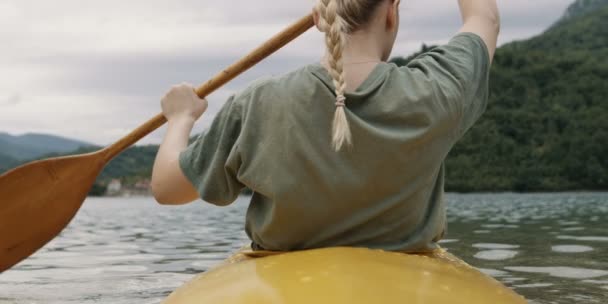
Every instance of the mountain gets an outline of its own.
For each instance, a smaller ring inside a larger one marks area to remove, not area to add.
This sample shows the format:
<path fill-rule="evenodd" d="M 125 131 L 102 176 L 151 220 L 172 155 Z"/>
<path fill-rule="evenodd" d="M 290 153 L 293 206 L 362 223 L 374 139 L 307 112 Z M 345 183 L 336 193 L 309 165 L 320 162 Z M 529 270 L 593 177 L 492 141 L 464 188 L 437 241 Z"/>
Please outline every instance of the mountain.
<path fill-rule="evenodd" d="M 142 179 L 150 179 L 152 172 L 152 168 L 159 146 L 157 145 L 148 145 L 146 146 L 139 146 L 131 147 L 109 163 L 102 172 L 98 180 L 103 183 L 108 183 L 111 179 L 120 178 L 127 184 L 132 184 Z"/>
<path fill-rule="evenodd" d="M 539 191 L 608 190 L 608 119 L 608 59 L 608 1 L 581 0 L 574 3 L 559 22 L 537 37 L 504 45 L 497 50 L 491 73 L 491 82 L 489 106 L 483 117 L 453 149 L 446 162 L 447 171 L 446 190 L 465 192 L 470 191 Z M 411 57 L 394 60 L 399 64 L 406 64 Z"/>
<path fill-rule="evenodd" d="M 51 153 L 67 153 L 75 150 L 81 147 L 92 145 L 89 143 L 51 135 L 30 133 L 19 136 L 13 136 L 7 133 L 0 133 L 0 151 L 5 157 L 9 157 L 18 160 L 24 160 L 36 158 Z M 0 166 L 8 160 L 0 159 Z"/>
<path fill-rule="evenodd" d="M 20 162 L 16 159 L 1 152 L 0 153 L 0 174 L 5 171 L 18 165 Z"/>
<path fill-rule="evenodd" d="M 525 41 L 510 43 L 503 48 L 515 51 L 533 51 L 535 56 L 540 56 L 544 54 L 549 53 L 566 57 L 575 57 L 570 60 L 577 60 L 585 55 L 592 56 L 604 55 L 606 51 L 608 43 L 608 30 L 606 17 L 608 12 L 608 0 L 589 0 L 585 1 L 579 0 L 572 5 L 583 7 L 581 3 L 589 2 L 594 4 L 589 6 L 594 8 L 589 10 L 582 8 L 574 13 L 566 14 L 564 18 L 546 31 L 541 35 Z M 564 62 L 570 59 L 556 57 L 551 59 L 559 59 Z M 605 58 L 594 58 L 598 60 L 605 61 Z"/>
<path fill-rule="evenodd" d="M 608 0 L 578 0 L 570 5 L 566 11 L 564 15 L 558 22 L 559 23 L 569 20 L 569 19 L 584 15 L 592 12 L 603 7 L 608 4 Z"/>

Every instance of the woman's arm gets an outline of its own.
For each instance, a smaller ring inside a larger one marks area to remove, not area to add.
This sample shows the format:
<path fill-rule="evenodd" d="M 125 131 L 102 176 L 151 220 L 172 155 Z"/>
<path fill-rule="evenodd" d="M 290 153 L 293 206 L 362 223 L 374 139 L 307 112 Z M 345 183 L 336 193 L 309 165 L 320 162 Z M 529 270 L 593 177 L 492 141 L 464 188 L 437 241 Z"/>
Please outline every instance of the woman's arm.
<path fill-rule="evenodd" d="M 179 159 L 180 153 L 186 149 L 191 131 L 194 124 L 207 109 L 207 101 L 198 97 L 195 92 L 193 87 L 187 84 L 183 84 L 178 86 L 174 86 L 165 96 L 161 101 L 163 113 L 168 121 L 168 129 L 158 152 L 154 165 L 151 184 L 154 197 L 161 204 L 177 205 L 191 202 L 199 197 L 198 192 L 185 176 L 180 168 Z"/>
<path fill-rule="evenodd" d="M 471 32 L 480 36 L 488 48 L 490 60 L 491 61 L 495 52 L 497 44 L 497 39 L 500 29 L 500 17 L 497 5 L 496 0 L 459 0 L 459 3 L 463 21 L 463 26 L 460 30 L 460 32 Z"/>

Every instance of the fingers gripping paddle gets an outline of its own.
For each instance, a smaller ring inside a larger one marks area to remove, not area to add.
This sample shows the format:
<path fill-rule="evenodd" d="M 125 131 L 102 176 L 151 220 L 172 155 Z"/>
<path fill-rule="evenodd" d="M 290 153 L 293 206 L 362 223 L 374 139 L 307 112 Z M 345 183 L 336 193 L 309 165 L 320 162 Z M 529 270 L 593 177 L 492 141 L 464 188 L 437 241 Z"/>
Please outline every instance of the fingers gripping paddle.
<path fill-rule="evenodd" d="M 0 177 L 0 272 L 10 268 L 36 251 L 61 232 L 74 216 L 84 201 L 97 176 L 109 161 L 142 138 L 166 123 L 165 116 L 159 114 L 113 145 L 93 153 L 68 157 L 54 158 L 30 163 L 8 172 Z M 197 89 L 197 94 L 202 98 L 206 96 L 310 29 L 314 24 L 312 15 L 308 15 L 275 36 L 252 52 L 223 71 Z"/>

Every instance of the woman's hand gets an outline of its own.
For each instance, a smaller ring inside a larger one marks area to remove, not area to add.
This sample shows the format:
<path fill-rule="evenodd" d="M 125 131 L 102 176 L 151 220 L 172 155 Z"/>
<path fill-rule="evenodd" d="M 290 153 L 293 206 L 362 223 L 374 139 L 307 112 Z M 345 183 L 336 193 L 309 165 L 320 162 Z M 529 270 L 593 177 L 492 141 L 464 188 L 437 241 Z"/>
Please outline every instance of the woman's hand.
<path fill-rule="evenodd" d="M 168 93 L 161 99 L 161 107 L 164 115 L 168 121 L 185 119 L 193 121 L 197 121 L 207 109 L 208 103 L 206 99 L 202 99 L 198 97 L 193 86 L 189 84 L 184 83 L 172 87 Z"/>
<path fill-rule="evenodd" d="M 161 104 L 164 116 L 168 119 L 168 128 L 155 160 L 152 176 L 152 191 L 157 201 L 162 204 L 184 204 L 193 201 L 199 196 L 197 191 L 181 170 L 179 162 L 179 156 L 181 152 L 185 150 L 188 144 L 188 139 L 194 124 L 207 109 L 208 105 L 206 99 L 201 99 L 196 95 L 195 90 L 190 84 L 182 84 L 173 87 L 161 100 Z"/>

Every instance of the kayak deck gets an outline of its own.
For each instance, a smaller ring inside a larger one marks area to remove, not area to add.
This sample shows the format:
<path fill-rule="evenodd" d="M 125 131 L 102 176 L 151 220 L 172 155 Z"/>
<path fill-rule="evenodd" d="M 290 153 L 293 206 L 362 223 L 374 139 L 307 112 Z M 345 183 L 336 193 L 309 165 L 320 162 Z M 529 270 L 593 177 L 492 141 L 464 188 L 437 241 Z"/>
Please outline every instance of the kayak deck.
<path fill-rule="evenodd" d="M 481 303 L 504 304 L 527 303 L 525 299 L 489 276 L 485 275 L 442 249 L 432 254 L 420 255 L 407 254 L 359 248 L 326 248 L 320 249 L 278 254 L 262 257 L 254 257 L 267 253 L 247 252 L 239 252 L 218 267 L 196 277 L 173 292 L 163 303 L 168 304 L 212 303 L 232 303 L 236 304 L 255 303 L 287 303 L 291 304 L 330 303 L 424 303 L 428 304 L 449 303 L 461 303 L 474 304 Z"/>

